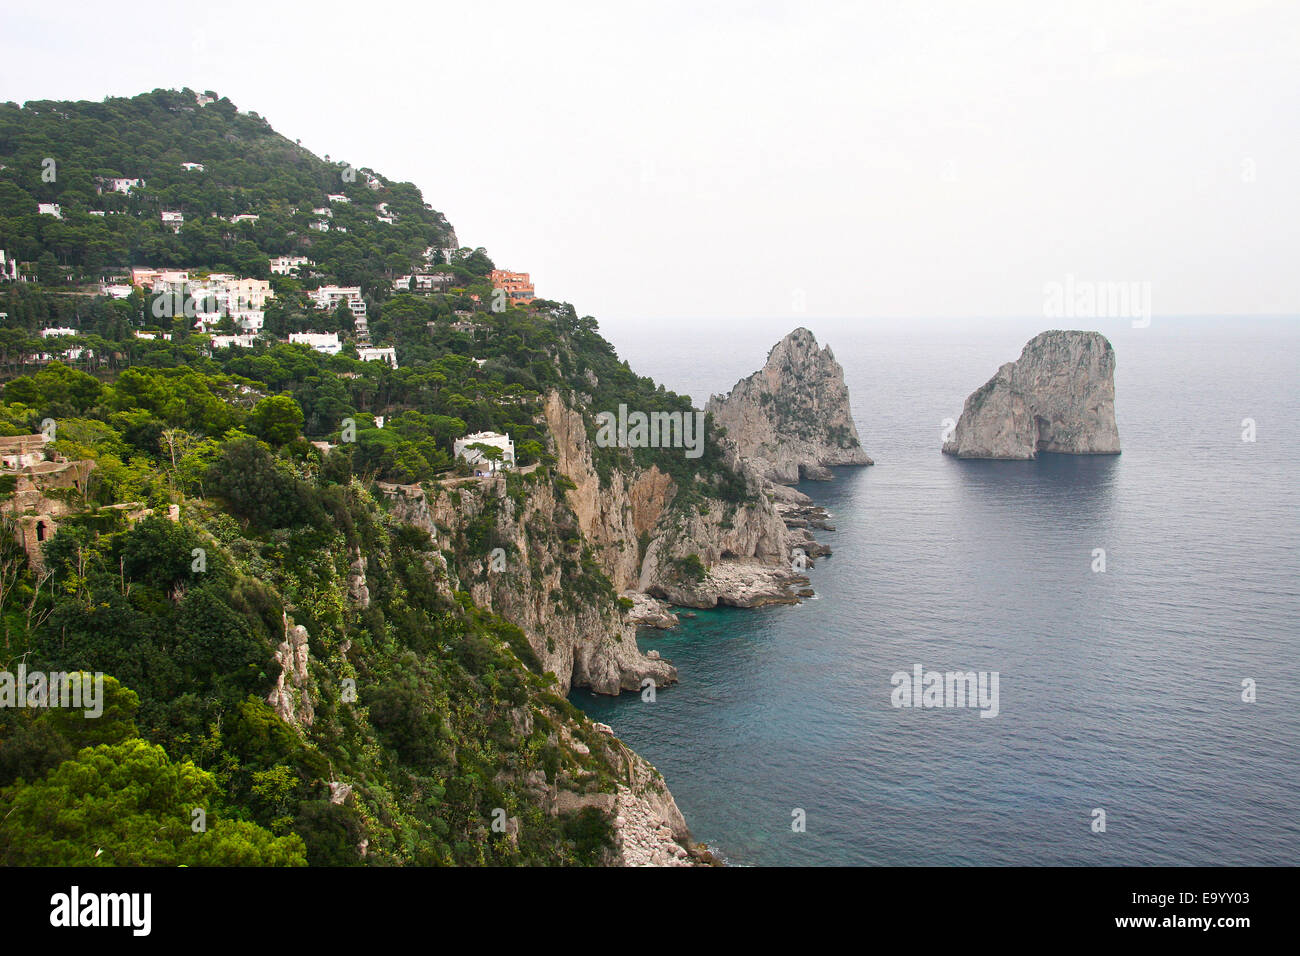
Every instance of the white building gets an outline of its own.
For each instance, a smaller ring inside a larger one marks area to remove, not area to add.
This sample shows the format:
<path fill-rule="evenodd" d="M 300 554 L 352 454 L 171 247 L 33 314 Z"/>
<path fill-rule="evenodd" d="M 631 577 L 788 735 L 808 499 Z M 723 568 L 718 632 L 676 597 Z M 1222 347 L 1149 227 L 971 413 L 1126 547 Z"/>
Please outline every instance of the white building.
<path fill-rule="evenodd" d="M 327 194 L 327 200 L 332 203 L 338 202 L 339 203 L 349 203 L 350 201 L 346 195 L 342 194 Z"/>
<path fill-rule="evenodd" d="M 41 330 L 42 337 L 73 336 L 81 333 L 76 329 L 65 327 L 48 327 Z"/>
<path fill-rule="evenodd" d="M 433 273 L 431 274 L 417 274 L 413 276 L 414 288 L 418 291 L 436 291 L 445 290 L 450 288 L 454 277 L 450 274 L 444 273 Z"/>
<path fill-rule="evenodd" d="M 116 299 L 124 299 L 130 296 L 134 288 L 131 284 L 115 284 L 101 283 L 101 294 L 110 296 Z"/>
<path fill-rule="evenodd" d="M 393 281 L 393 287 L 394 291 L 404 290 L 410 292 L 412 277 L 411 275 L 397 277 Z"/>
<path fill-rule="evenodd" d="M 38 203 L 38 215 L 50 215 L 62 220 L 61 205 L 57 203 Z"/>
<path fill-rule="evenodd" d="M 202 94 L 196 94 L 196 102 L 199 107 L 203 107 L 210 104 L 215 101 L 213 97 Z"/>
<path fill-rule="evenodd" d="M 143 331 L 134 331 L 135 338 L 145 340 L 157 340 L 160 336 L 163 341 L 171 341 L 173 335 L 169 332 Z"/>
<path fill-rule="evenodd" d="M 309 228 L 321 232 L 330 232 L 330 224 L 323 220 L 317 220 L 310 223 Z"/>
<path fill-rule="evenodd" d="M 343 287 L 332 285 L 325 285 L 308 294 L 317 309 L 325 310 L 336 308 L 341 301 L 347 301 L 351 310 L 356 314 L 358 307 L 353 303 L 359 303 L 361 314 L 365 314 L 365 305 L 361 298 L 361 287 Z"/>
<path fill-rule="evenodd" d="M 427 261 L 432 261 L 437 254 L 441 251 L 444 261 L 450 263 L 459 249 L 454 243 L 449 243 L 443 246 L 432 246 L 427 247 L 423 255 Z"/>
<path fill-rule="evenodd" d="M 106 181 L 106 185 L 113 191 L 119 192 L 125 195 L 130 195 L 131 190 L 135 188 L 144 188 L 145 184 L 144 180 L 137 178 L 111 178 Z"/>
<path fill-rule="evenodd" d="M 190 281 L 188 271 L 180 270 L 153 269 L 146 267 L 132 267 L 132 284 L 157 293 L 186 293 Z"/>
<path fill-rule="evenodd" d="M 303 256 L 281 256 L 270 259 L 270 270 L 272 274 L 288 275 L 297 271 L 302 266 L 314 267 L 314 262 Z"/>
<path fill-rule="evenodd" d="M 249 348 L 253 347 L 255 336 L 251 334 L 236 334 L 234 335 L 215 335 L 211 336 L 210 344 L 211 348 L 226 348 L 230 347 Z"/>
<path fill-rule="evenodd" d="M 390 225 L 395 223 L 394 217 L 385 215 L 377 216 L 377 221 L 386 224 L 390 224 Z"/>
<path fill-rule="evenodd" d="M 243 309 L 230 311 L 229 315 L 235 324 L 248 333 L 258 333 L 262 330 L 264 323 L 264 310 Z"/>
<path fill-rule="evenodd" d="M 395 347 L 359 347 L 357 351 L 360 361 L 383 361 L 395 369 L 398 368 Z"/>
<path fill-rule="evenodd" d="M 189 162 L 183 162 L 181 165 L 184 170 L 191 171 L 197 171 L 201 172 L 205 170 L 205 166 L 201 163 Z"/>
<path fill-rule="evenodd" d="M 509 436 L 493 432 L 481 432 L 468 435 L 454 442 L 454 455 L 465 459 L 477 474 L 490 474 L 501 468 L 506 469 L 513 468 L 515 463 L 515 453 L 514 444 Z M 500 463 L 492 462 L 485 458 L 480 450 L 469 447 L 476 444 L 481 444 L 500 449 L 503 453 Z"/>
<path fill-rule="evenodd" d="M 102 210 L 88 210 L 88 214 L 91 216 L 102 217 L 106 216 L 106 211 Z"/>
<path fill-rule="evenodd" d="M 333 218 L 333 211 L 328 207 L 320 207 L 318 208 L 312 208 L 313 215 L 324 216 L 328 218 Z"/>
<path fill-rule="evenodd" d="M 325 333 L 306 332 L 302 333 L 290 333 L 289 338 L 290 343 L 307 345 L 319 352 L 329 355 L 337 355 L 341 350 L 342 346 L 337 333 Z"/>
<path fill-rule="evenodd" d="M 259 220 L 260 216 L 256 214 L 238 214 L 231 217 L 229 221 L 233 224 L 244 222 L 251 222 L 255 223 Z"/>
<path fill-rule="evenodd" d="M 268 299 L 274 298 L 274 294 L 270 287 L 270 281 L 250 278 L 223 278 L 222 283 L 226 292 L 228 307 L 232 309 L 262 309 Z"/>
<path fill-rule="evenodd" d="M 10 281 L 18 281 L 18 264 L 16 260 L 11 259 L 7 260 L 5 251 L 0 248 L 0 279 L 6 279 Z"/>
<path fill-rule="evenodd" d="M 160 214 L 161 221 L 163 225 L 170 225 L 174 232 L 179 232 L 184 222 L 184 217 L 182 211 L 175 211 L 163 210 Z"/>

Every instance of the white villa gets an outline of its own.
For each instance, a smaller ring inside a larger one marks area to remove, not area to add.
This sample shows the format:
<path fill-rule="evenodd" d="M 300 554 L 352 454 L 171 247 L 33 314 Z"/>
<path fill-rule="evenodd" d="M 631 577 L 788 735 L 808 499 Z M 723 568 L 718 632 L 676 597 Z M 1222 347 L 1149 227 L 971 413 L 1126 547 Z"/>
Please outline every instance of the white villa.
<path fill-rule="evenodd" d="M 361 298 L 361 287 L 343 287 L 331 285 L 325 285 L 308 294 L 317 309 L 325 310 L 336 308 L 341 301 L 347 301 L 350 309 L 354 315 L 360 312 L 363 316 L 366 311 L 364 302 Z"/>
<path fill-rule="evenodd" d="M 231 347 L 248 348 L 252 348 L 256 336 L 252 334 L 236 334 L 234 335 L 212 335 L 210 341 L 211 348 L 226 348 Z"/>
<path fill-rule="evenodd" d="M 135 188 L 144 188 L 145 184 L 145 180 L 138 178 L 109 178 L 101 181 L 103 186 L 107 186 L 112 191 L 118 192 L 126 195 L 130 195 L 131 190 Z"/>
<path fill-rule="evenodd" d="M 245 309 L 233 310 L 228 313 L 234 323 L 248 333 L 258 333 L 263 329 L 265 310 Z"/>
<path fill-rule="evenodd" d="M 201 163 L 189 162 L 183 162 L 181 165 L 184 170 L 191 171 L 197 171 L 201 172 L 205 170 L 205 166 Z"/>
<path fill-rule="evenodd" d="M 227 279 L 223 278 L 223 284 L 230 307 L 242 309 L 262 309 L 267 299 L 274 298 L 274 294 L 271 289 L 269 280 L 246 278 Z M 209 277 L 212 282 L 216 277 Z"/>
<path fill-rule="evenodd" d="M 61 205 L 57 203 L 38 203 L 38 215 L 50 215 L 62 219 Z"/>
<path fill-rule="evenodd" d="M 135 287 L 129 284 L 117 284 L 101 283 L 101 294 L 109 296 L 116 299 L 124 299 L 129 297 Z"/>
<path fill-rule="evenodd" d="M 289 338 L 290 343 L 305 344 L 319 352 L 329 355 L 336 355 L 341 351 L 342 345 L 336 332 L 326 333 L 305 332 L 301 333 L 290 333 Z"/>
<path fill-rule="evenodd" d="M 162 224 L 172 226 L 174 232 L 179 232 L 184 222 L 184 217 L 182 211 L 175 211 L 163 210 L 160 214 Z"/>
<path fill-rule="evenodd" d="M 258 214 L 238 214 L 231 217 L 229 221 L 233 224 L 236 224 L 242 222 L 257 222 L 260 217 Z"/>
<path fill-rule="evenodd" d="M 399 368 L 394 347 L 357 347 L 358 357 L 361 361 L 382 361 L 394 368 Z"/>
<path fill-rule="evenodd" d="M 270 259 L 270 270 L 272 274 L 287 275 L 297 271 L 302 266 L 314 267 L 314 262 L 303 256 L 281 256 Z"/>
<path fill-rule="evenodd" d="M 467 435 L 463 438 L 454 441 L 454 455 L 465 460 L 474 470 L 476 474 L 492 474 L 499 468 L 512 469 L 515 463 L 515 453 L 514 444 L 509 436 L 493 432 L 480 432 Z M 492 462 L 484 458 L 481 451 L 469 446 L 480 444 L 500 449 L 503 454 L 500 463 Z"/>
<path fill-rule="evenodd" d="M 439 289 L 445 290 L 450 288 L 454 277 L 448 273 L 432 273 L 430 274 L 417 274 L 412 277 L 415 289 L 421 291 L 435 291 Z"/>
<path fill-rule="evenodd" d="M 450 243 L 445 246 L 440 247 L 431 245 L 424 250 L 423 257 L 428 261 L 432 261 L 436 254 L 442 252 L 445 262 L 451 262 L 454 256 L 459 250 L 455 243 Z"/>
<path fill-rule="evenodd" d="M 330 202 L 350 203 L 350 199 L 344 194 L 328 194 L 326 199 Z"/>

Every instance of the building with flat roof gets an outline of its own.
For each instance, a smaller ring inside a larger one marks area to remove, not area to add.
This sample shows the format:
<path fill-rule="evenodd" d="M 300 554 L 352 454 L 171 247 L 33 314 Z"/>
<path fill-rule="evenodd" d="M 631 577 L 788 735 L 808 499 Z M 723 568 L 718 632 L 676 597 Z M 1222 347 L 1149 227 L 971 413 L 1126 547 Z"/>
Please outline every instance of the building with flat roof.
<path fill-rule="evenodd" d="M 290 333 L 289 338 L 290 343 L 297 344 L 305 344 L 319 352 L 329 355 L 336 355 L 341 351 L 342 345 L 337 332 L 325 333 L 303 332 L 301 333 Z"/>
<path fill-rule="evenodd" d="M 490 272 L 490 278 L 494 291 L 500 290 L 504 292 L 509 304 L 514 305 L 526 305 L 535 300 L 534 289 L 528 273 L 518 273 L 497 269 Z"/>
<path fill-rule="evenodd" d="M 462 458 L 473 468 L 476 474 L 493 474 L 499 469 L 512 469 L 515 464 L 515 451 L 514 444 L 509 435 L 492 432 L 479 432 L 454 440 L 454 457 Z M 484 456 L 482 450 L 471 447 L 475 445 L 484 445 L 502 450 L 501 462 L 494 462 Z"/>
<path fill-rule="evenodd" d="M 398 368 L 397 360 L 394 347 L 358 347 L 357 351 L 359 359 L 363 361 L 382 361 L 394 368 Z"/>

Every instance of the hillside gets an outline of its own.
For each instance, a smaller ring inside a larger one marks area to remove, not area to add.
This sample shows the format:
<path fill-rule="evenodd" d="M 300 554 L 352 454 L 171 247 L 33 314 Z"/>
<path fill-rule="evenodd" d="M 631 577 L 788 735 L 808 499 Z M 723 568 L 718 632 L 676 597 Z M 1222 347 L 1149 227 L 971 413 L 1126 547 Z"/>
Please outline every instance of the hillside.
<path fill-rule="evenodd" d="M 157 91 L 132 98 L 108 98 L 103 103 L 42 101 L 0 106 L 0 246 L 16 259 L 37 262 L 47 253 L 76 276 L 96 277 L 103 270 L 119 270 L 142 264 L 211 269 L 267 279 L 270 256 L 309 254 L 335 281 L 372 290 L 395 267 L 408 270 L 428 247 L 455 248 L 455 234 L 442 215 L 428 207 L 414 184 L 389 181 L 371 171 L 319 158 L 279 134 L 254 113 L 242 113 L 224 97 L 201 106 L 194 91 Z M 335 229 L 323 234 L 311 231 L 312 209 L 328 206 L 331 193 L 349 198 L 332 209 Z M 162 210 L 182 212 L 186 226 L 177 234 L 160 221 Z M 105 179 L 144 180 L 126 194 L 102 187 Z M 38 214 L 39 203 L 58 203 L 63 219 Z M 374 208 L 386 202 L 394 222 L 379 222 Z M 255 222 L 226 222 L 241 213 L 259 216 Z"/>
<path fill-rule="evenodd" d="M 702 859 L 659 773 L 563 699 L 573 685 L 612 694 L 675 682 L 672 663 L 640 652 L 626 591 L 650 592 L 700 606 L 795 601 L 786 528 L 763 484 L 690 401 L 634 373 L 600 334 L 595 320 L 556 300 L 497 297 L 487 251 L 457 247 L 453 230 L 412 185 L 314 157 L 227 101 L 182 90 L 98 103 L 39 103 L 0 106 L 0 242 L 9 270 L 0 284 L 0 520 L 0 618 L 11 672 L 103 674 L 108 722 L 37 706 L 0 710 L 0 860 L 11 864 L 240 863 L 282 864 L 679 863 Z M 509 436 L 514 460 L 501 474 L 482 475 L 456 449 L 482 431 Z M 610 441 L 610 416 L 627 407 L 664 427 L 664 441 Z M 116 779 L 148 779 L 172 796 L 148 801 Z M 254 289 L 257 308 L 198 301 Z M 398 288 L 408 275 L 442 276 L 421 289 Z M 200 809 L 212 826 L 190 826 Z"/>

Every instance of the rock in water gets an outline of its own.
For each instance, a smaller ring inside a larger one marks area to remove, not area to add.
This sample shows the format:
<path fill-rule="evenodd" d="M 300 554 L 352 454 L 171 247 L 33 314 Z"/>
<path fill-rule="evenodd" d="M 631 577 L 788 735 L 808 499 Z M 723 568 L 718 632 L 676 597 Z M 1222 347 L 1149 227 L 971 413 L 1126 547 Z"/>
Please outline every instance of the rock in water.
<path fill-rule="evenodd" d="M 737 383 L 727 396 L 712 396 L 705 409 L 724 427 L 740 458 L 752 464 L 766 480 L 791 485 L 802 478 L 826 480 L 831 477 L 828 466 L 873 464 L 863 451 L 851 413 L 843 370 L 828 347 L 819 349 L 814 335 L 803 327 L 790 333 L 770 351 L 764 368 Z"/>
<path fill-rule="evenodd" d="M 962 458 L 1034 459 L 1039 452 L 1074 454 L 1120 454 L 1120 445 L 1114 410 L 1114 351 L 1107 338 L 1096 332 L 1054 330 L 1041 333 L 1027 343 L 1017 361 L 1002 365 L 994 376 L 967 399 L 952 437 L 943 444 L 942 452 Z"/>

